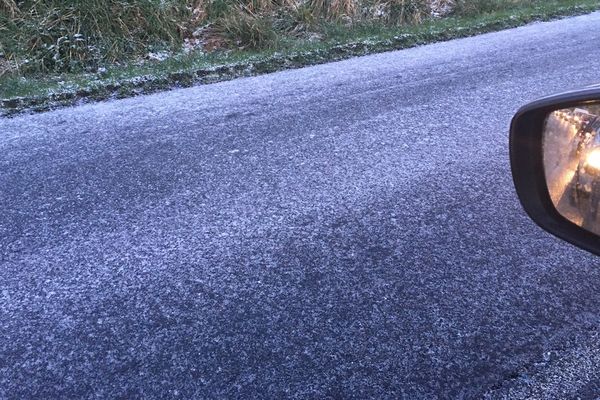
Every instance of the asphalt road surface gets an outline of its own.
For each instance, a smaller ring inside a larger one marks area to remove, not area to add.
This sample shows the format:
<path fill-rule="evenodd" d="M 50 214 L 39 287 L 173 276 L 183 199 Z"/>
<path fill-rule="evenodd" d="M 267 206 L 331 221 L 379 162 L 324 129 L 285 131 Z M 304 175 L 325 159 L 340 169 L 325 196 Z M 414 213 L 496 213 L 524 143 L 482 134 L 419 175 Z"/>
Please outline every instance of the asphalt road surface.
<path fill-rule="evenodd" d="M 344 399 L 597 398 L 600 392 L 600 260 L 541 231 L 523 214 L 513 189 L 508 163 L 507 132 L 512 113 L 521 105 L 540 96 L 600 82 L 600 13 L 308 68 L 0 121 L 0 399 L 146 398 L 217 399 Z"/>

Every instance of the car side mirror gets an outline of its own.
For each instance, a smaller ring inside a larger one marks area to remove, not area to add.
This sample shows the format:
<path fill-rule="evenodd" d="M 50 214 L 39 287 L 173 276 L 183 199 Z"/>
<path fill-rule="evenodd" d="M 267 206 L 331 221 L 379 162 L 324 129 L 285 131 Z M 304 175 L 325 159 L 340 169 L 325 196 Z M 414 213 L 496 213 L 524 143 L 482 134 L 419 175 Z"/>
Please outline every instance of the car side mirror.
<path fill-rule="evenodd" d="M 540 226 L 551 233 L 569 242 L 600 256 L 600 89 L 594 88 L 545 98 L 529 104 L 519 110 L 512 120 L 510 132 L 510 155 L 513 178 L 517 193 L 526 212 Z"/>

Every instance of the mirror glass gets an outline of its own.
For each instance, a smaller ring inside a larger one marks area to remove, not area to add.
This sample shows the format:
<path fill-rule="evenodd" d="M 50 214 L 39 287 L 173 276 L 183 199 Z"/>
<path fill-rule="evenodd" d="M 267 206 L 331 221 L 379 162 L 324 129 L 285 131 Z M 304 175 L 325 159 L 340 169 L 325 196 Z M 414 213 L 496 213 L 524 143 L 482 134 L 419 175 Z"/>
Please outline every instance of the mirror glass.
<path fill-rule="evenodd" d="M 546 119 L 543 140 L 543 157 L 545 177 L 552 201 L 558 212 L 572 222 L 593 233 L 600 234 L 600 134 L 600 105 L 582 105 L 582 106 L 557 110 L 550 114 Z"/>

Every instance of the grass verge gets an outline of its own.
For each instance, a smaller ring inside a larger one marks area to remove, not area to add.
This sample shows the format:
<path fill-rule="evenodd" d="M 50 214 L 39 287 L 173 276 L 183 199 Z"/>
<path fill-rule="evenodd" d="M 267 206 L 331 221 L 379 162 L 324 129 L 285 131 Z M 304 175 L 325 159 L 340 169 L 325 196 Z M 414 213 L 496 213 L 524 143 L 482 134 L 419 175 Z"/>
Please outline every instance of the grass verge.
<path fill-rule="evenodd" d="M 74 73 L 50 74 L 34 77 L 7 76 L 0 78 L 0 115 L 8 116 L 26 112 L 39 112 L 66 106 L 115 98 L 123 98 L 175 88 L 216 82 L 340 60 L 355 56 L 400 49 L 520 26 L 533 21 L 545 21 L 562 17 L 589 13 L 600 8 L 599 0 L 554 0 L 535 6 L 527 6 L 477 15 L 429 20 L 420 24 L 399 28 L 371 25 L 362 25 L 349 28 L 337 28 L 328 35 L 328 39 L 320 42 L 296 41 L 290 44 L 283 43 L 279 50 L 273 49 L 207 53 L 193 53 L 175 56 L 162 61 L 134 65 L 110 67 L 101 73 Z"/>

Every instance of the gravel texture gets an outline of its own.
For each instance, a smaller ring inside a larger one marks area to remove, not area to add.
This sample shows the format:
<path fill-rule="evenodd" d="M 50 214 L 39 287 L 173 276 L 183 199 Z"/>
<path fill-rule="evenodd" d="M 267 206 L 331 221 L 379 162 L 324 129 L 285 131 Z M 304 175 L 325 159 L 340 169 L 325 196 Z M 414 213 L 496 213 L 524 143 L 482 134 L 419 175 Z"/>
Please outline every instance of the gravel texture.
<path fill-rule="evenodd" d="M 513 111 L 536 97 L 599 82 L 599 13 L 292 71 L 33 115 L 0 120 L 0 399 L 144 398 L 355 399 L 592 398 L 599 388 L 600 269 L 598 259 L 544 233 L 525 217 L 514 192 L 508 164 L 507 129 Z"/>

